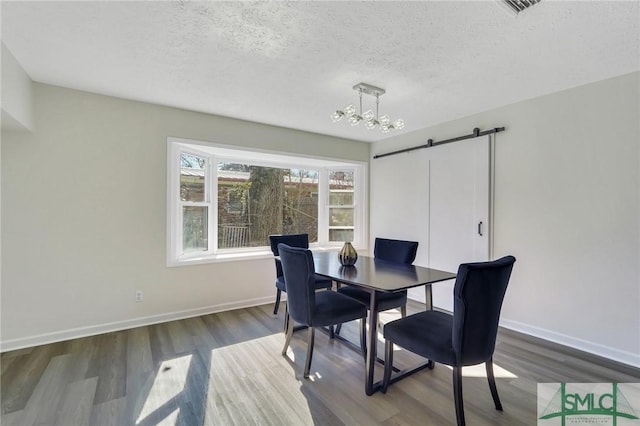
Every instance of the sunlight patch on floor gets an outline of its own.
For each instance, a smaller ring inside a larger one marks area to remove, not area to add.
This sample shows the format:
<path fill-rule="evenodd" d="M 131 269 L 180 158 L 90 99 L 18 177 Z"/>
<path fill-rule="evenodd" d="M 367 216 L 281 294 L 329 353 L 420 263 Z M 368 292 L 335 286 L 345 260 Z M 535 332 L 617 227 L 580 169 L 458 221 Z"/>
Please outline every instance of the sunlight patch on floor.
<path fill-rule="evenodd" d="M 480 377 L 485 378 L 487 377 L 486 372 L 485 363 L 472 366 L 467 366 L 463 367 L 463 377 Z M 518 376 L 494 363 L 493 365 L 494 375 L 495 378 L 504 378 L 513 379 L 518 377 Z M 453 370 L 451 366 L 445 366 L 451 370 Z"/>
<path fill-rule="evenodd" d="M 284 337 L 284 333 L 275 333 L 211 350 L 211 357 L 209 363 L 209 371 L 204 424 L 227 424 L 231 423 L 248 424 L 259 424 L 262 420 L 255 416 L 264 411 L 266 407 L 277 412 L 284 424 L 314 424 L 313 415 L 304 391 L 295 391 L 305 387 L 310 382 L 319 382 L 324 377 L 312 368 L 309 379 L 303 379 L 304 360 L 305 356 L 301 355 L 302 362 L 295 363 L 295 353 L 290 345 L 285 358 L 281 354 Z M 255 358 L 262 358 L 261 366 L 256 369 Z"/>
<path fill-rule="evenodd" d="M 138 424 L 142 423 L 149 416 L 158 410 L 165 409 L 167 404 L 184 390 L 191 361 L 192 356 L 188 355 L 182 357 L 169 360 L 162 362 L 154 379 L 154 382 L 144 403 L 144 405 L 136 422 Z M 172 411 L 166 419 L 175 415 L 177 420 L 179 409 Z"/>
<path fill-rule="evenodd" d="M 290 345 L 287 349 L 286 354 L 286 355 L 291 361 L 295 363 L 295 354 Z"/>

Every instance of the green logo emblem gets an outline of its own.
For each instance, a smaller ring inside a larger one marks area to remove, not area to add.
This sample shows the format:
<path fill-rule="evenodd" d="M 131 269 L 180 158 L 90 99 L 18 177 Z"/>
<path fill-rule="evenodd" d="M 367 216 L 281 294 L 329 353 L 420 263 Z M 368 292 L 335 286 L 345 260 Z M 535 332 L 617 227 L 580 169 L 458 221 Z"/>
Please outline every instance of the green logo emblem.
<path fill-rule="evenodd" d="M 557 418 L 561 421 L 560 425 L 565 426 L 568 417 L 571 424 L 599 424 L 606 419 L 606 423 L 617 426 L 619 419 L 640 420 L 632 405 L 622 392 L 618 383 L 606 384 L 569 384 L 569 390 L 566 383 L 558 384 L 538 384 L 538 397 L 540 402 L 541 394 L 541 386 L 559 386 L 557 390 L 546 406 L 539 415 L 539 420 L 547 420 Z M 635 401 L 636 409 L 639 401 Z M 546 423 L 538 421 L 540 425 Z"/>

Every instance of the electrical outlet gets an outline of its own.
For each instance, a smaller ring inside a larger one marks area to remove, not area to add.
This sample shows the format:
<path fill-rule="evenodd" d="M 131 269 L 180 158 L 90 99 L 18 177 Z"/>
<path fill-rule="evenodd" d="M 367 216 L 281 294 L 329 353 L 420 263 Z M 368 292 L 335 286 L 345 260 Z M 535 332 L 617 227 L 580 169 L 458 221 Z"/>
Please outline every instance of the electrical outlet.
<path fill-rule="evenodd" d="M 141 290 L 137 290 L 135 294 L 135 301 L 138 302 L 142 302 L 143 300 L 143 292 Z"/>

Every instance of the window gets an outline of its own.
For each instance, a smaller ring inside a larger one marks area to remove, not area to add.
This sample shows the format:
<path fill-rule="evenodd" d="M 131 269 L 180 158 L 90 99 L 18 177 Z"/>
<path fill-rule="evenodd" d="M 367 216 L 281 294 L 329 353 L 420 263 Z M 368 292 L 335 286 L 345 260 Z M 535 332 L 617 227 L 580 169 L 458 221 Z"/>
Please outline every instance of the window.
<path fill-rule="evenodd" d="M 208 251 L 208 219 L 210 208 L 206 171 L 208 167 L 208 158 L 183 151 L 180 155 L 180 167 L 179 208 L 182 219 L 182 246 L 185 253 Z"/>
<path fill-rule="evenodd" d="M 354 237 L 355 223 L 354 219 L 355 213 L 354 174 L 352 170 L 333 170 L 329 172 L 329 237 L 330 241 L 353 241 Z"/>
<path fill-rule="evenodd" d="M 362 248 L 366 233 L 366 188 L 364 163 L 317 159 L 263 152 L 257 152 L 181 139 L 168 138 L 168 265 L 175 265 L 241 258 L 269 254 L 268 235 L 275 234 L 308 233 L 311 245 L 318 247 L 341 246 L 346 240 Z"/>

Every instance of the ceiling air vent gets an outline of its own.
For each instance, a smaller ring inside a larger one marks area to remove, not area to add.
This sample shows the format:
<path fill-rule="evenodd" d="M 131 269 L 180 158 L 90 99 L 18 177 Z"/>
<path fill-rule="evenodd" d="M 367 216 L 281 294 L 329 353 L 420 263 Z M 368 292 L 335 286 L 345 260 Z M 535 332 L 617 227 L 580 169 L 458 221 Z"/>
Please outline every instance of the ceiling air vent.
<path fill-rule="evenodd" d="M 509 9 L 516 13 L 516 14 L 521 12 L 540 2 L 542 0 L 503 0 L 503 3 L 509 7 Z"/>

